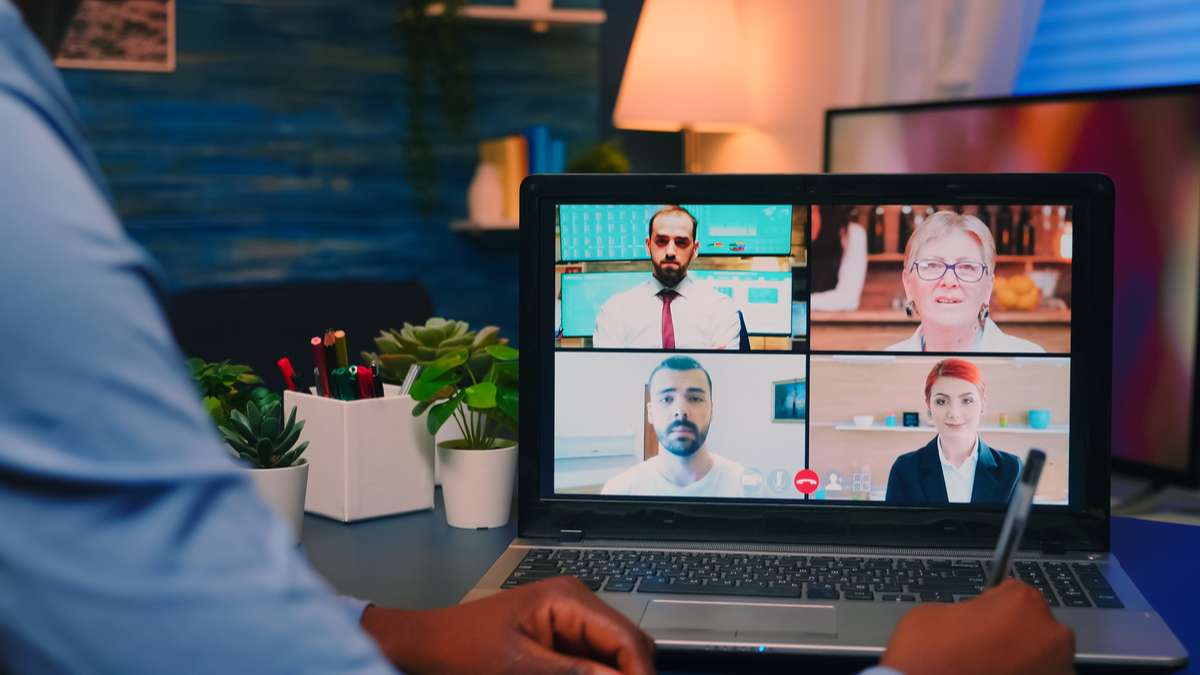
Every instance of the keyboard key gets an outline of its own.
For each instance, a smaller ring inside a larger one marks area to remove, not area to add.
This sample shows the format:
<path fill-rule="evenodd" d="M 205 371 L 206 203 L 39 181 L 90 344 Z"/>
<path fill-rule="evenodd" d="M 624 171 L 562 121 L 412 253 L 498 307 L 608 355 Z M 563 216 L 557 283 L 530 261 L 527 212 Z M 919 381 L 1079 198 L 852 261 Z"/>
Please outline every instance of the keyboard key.
<path fill-rule="evenodd" d="M 610 592 L 631 592 L 634 588 L 636 581 L 635 579 L 625 578 L 610 578 L 604 586 L 604 590 Z"/>
<path fill-rule="evenodd" d="M 1092 597 L 1095 602 L 1095 606 L 1101 608 L 1114 608 L 1119 609 L 1124 608 L 1124 605 L 1114 593 L 1093 593 Z"/>
<path fill-rule="evenodd" d="M 810 599 L 833 600 L 840 599 L 840 592 L 836 590 L 833 586 L 825 584 L 808 584 L 807 597 Z"/>

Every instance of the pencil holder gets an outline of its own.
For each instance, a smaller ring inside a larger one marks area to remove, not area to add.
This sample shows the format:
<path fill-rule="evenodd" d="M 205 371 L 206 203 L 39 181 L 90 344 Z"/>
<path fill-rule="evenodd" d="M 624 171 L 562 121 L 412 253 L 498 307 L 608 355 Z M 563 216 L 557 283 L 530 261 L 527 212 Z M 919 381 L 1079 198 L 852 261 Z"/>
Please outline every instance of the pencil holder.
<path fill-rule="evenodd" d="M 297 407 L 297 419 L 306 421 L 300 439 L 310 441 L 304 456 L 310 465 L 305 510 L 345 522 L 428 509 L 434 505 L 433 463 L 433 440 L 426 430 L 424 418 L 414 418 L 411 413 L 415 402 L 410 397 L 394 395 L 353 401 L 336 400 L 293 391 L 284 391 L 285 411 Z"/>

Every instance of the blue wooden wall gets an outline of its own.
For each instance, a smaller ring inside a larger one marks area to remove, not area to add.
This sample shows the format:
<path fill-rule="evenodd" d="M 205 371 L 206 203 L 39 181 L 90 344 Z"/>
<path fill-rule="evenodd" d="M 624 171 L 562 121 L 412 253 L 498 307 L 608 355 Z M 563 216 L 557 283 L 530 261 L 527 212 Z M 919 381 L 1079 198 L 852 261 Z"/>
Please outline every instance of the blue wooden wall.
<path fill-rule="evenodd" d="M 477 160 L 477 139 L 502 135 L 534 123 L 546 123 L 574 149 L 595 140 L 597 132 L 599 29 L 595 27 L 554 28 L 547 34 L 533 34 L 528 27 L 470 23 L 468 57 L 476 97 L 475 138 L 455 140 L 439 125 L 435 129 L 441 203 L 431 215 L 420 214 L 406 179 L 401 146 L 407 118 L 403 94 L 403 50 L 392 20 L 396 0 L 182 0 L 177 4 L 178 70 L 172 74 L 64 71 L 129 232 L 161 262 L 173 287 L 186 288 L 334 278 L 421 280 L 430 290 L 438 313 L 481 325 L 494 323 L 515 339 L 517 322 L 517 252 L 511 241 L 499 246 L 448 231 L 449 220 L 465 216 L 465 193 Z"/>

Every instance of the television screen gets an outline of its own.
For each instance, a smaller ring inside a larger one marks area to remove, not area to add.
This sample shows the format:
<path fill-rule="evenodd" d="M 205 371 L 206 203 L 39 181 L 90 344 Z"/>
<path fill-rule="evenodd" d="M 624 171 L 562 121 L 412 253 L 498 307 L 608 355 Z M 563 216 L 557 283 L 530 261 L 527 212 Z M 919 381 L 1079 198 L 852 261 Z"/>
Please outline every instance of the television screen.
<path fill-rule="evenodd" d="M 1114 292 L 1113 454 L 1116 459 L 1134 462 L 1178 480 L 1192 472 L 1192 423 L 1197 321 L 1200 239 L 1200 86 L 1109 92 L 1057 97 L 1014 98 L 875 108 L 832 110 L 827 113 L 825 170 L 832 172 L 1101 172 L 1112 178 L 1116 187 Z M 1062 217 L 1056 213 L 1042 221 L 1061 228 Z"/>

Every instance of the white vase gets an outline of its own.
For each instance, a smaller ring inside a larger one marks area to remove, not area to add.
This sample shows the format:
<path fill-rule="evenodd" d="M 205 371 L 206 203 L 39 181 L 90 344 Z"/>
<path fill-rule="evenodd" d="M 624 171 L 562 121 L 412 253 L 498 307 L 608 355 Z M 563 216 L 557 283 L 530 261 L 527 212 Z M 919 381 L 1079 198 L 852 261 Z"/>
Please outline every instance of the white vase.
<path fill-rule="evenodd" d="M 289 467 L 266 469 L 247 469 L 259 492 L 272 509 L 287 523 L 293 532 L 297 543 L 299 543 L 302 530 L 305 498 L 308 480 L 309 465 L 306 460 L 301 459 L 300 463 Z"/>
<path fill-rule="evenodd" d="M 501 439 L 497 442 L 512 444 L 505 447 L 484 450 L 448 448 L 445 443 L 439 443 L 437 449 L 440 465 L 443 495 L 448 524 L 454 527 L 471 529 L 501 527 L 509 521 L 517 464 L 517 443 Z"/>

